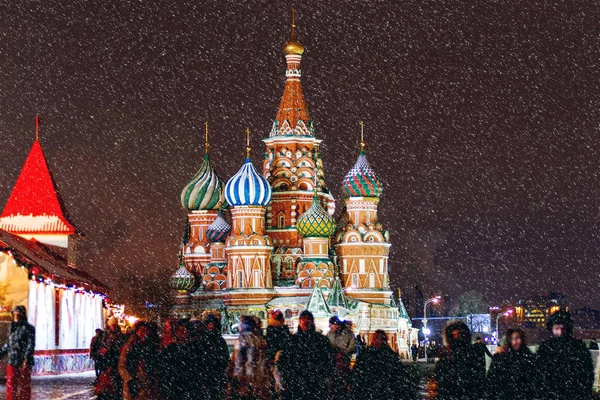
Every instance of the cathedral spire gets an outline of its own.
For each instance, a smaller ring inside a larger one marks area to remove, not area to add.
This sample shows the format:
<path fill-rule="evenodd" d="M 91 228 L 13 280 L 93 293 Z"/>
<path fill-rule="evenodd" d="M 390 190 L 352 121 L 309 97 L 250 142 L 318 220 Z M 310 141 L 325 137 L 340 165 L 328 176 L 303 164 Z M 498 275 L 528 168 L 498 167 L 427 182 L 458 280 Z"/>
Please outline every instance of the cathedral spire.
<path fill-rule="evenodd" d="M 250 138 L 250 134 L 251 132 L 249 128 L 248 127 L 245 131 L 246 135 L 246 159 L 249 159 L 251 154 Z"/>
<path fill-rule="evenodd" d="M 284 52 L 287 66 L 286 73 L 286 82 L 283 95 L 278 110 L 272 131 L 270 136 L 297 135 L 307 136 L 312 134 L 312 129 L 307 106 L 304 97 L 300 79 L 301 75 L 300 62 L 305 49 L 303 45 L 297 40 L 296 34 L 295 11 L 296 10 L 292 9 L 292 18 L 290 38 L 284 45 Z"/>
<path fill-rule="evenodd" d="M 364 125 L 365 125 L 363 121 L 361 121 L 359 122 L 360 128 L 360 149 L 361 153 L 364 153 L 365 151 L 365 147 L 366 145 L 364 139 Z"/>
<path fill-rule="evenodd" d="M 208 127 L 209 125 L 208 121 L 205 121 L 205 154 L 208 154 L 209 152 L 210 145 L 209 144 L 209 131 Z"/>

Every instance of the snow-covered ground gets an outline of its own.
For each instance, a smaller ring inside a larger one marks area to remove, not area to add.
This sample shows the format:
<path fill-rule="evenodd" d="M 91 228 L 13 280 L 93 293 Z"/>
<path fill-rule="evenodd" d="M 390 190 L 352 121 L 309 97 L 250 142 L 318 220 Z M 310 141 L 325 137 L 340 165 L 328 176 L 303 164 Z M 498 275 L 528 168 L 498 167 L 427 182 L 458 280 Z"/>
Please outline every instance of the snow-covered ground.
<path fill-rule="evenodd" d="M 95 376 L 93 371 L 83 373 L 62 375 L 58 376 L 52 376 L 34 377 L 32 384 L 32 399 L 41 400 L 91 399 L 95 397 L 92 389 L 92 385 Z M 6 399 L 6 387 L 3 383 L 0 387 L 0 400 Z"/>

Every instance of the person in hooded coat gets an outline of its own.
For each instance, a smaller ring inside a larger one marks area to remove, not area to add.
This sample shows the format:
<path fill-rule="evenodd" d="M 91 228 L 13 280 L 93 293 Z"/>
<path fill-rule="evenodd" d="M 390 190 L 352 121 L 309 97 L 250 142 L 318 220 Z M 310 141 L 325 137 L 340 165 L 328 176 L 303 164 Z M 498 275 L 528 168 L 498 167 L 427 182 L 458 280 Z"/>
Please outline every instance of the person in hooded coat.
<path fill-rule="evenodd" d="M 27 314 L 25 306 L 17 305 L 13 311 L 13 321 L 10 326 L 6 342 L 0 350 L 0 359 L 7 355 L 6 378 L 6 398 L 9 400 L 26 400 L 31 398 L 31 377 L 34 364 L 35 334 L 35 327 L 27 322 Z"/>
<path fill-rule="evenodd" d="M 204 375 L 203 379 L 198 381 L 203 383 L 200 389 L 204 394 L 204 399 L 209 400 L 218 400 L 224 397 L 227 379 L 227 369 L 230 361 L 229 350 L 226 342 L 222 336 L 222 328 L 220 319 L 217 315 L 209 314 L 204 319 L 204 328 L 202 334 L 195 339 L 195 343 L 199 356 L 202 360 Z"/>
<path fill-rule="evenodd" d="M 461 321 L 450 321 L 445 329 L 444 338 L 446 345 L 441 353 L 435 369 L 435 379 L 437 380 L 438 400 L 479 400 L 482 386 L 481 376 L 479 372 L 480 364 L 478 355 L 471 343 L 471 334 L 469 329 L 465 323 Z"/>
<path fill-rule="evenodd" d="M 550 339 L 541 343 L 537 352 L 538 375 L 541 380 L 539 398 L 546 400 L 587 400 L 591 398 L 594 379 L 594 368 L 591 355 L 583 341 L 576 339 L 572 336 L 573 324 L 570 313 L 566 311 L 560 310 L 550 316 L 547 323 L 547 329 L 553 334 Z"/>
<path fill-rule="evenodd" d="M 197 398 L 197 389 L 195 385 L 197 378 L 199 364 L 198 359 L 198 354 L 192 341 L 191 330 L 191 324 L 187 321 L 184 320 L 173 323 L 173 340 L 163 351 L 161 356 L 162 362 L 161 366 L 163 394 L 166 400 L 189 400 Z"/>
<path fill-rule="evenodd" d="M 282 351 L 279 360 L 279 368 L 283 382 L 282 398 L 288 400 L 327 399 L 329 380 L 333 371 L 333 350 L 328 339 L 316 331 L 313 314 L 306 310 L 300 314 L 298 328 L 298 332 L 292 336 L 289 342 Z"/>
<path fill-rule="evenodd" d="M 415 398 L 415 386 L 406 368 L 403 364 L 398 354 L 389 347 L 386 333 L 382 330 L 377 330 L 374 334 L 372 344 L 361 352 L 352 371 L 352 386 L 351 394 L 353 400 L 373 400 L 386 399 L 411 400 Z"/>
<path fill-rule="evenodd" d="M 159 378 L 160 356 L 160 339 L 158 333 L 158 327 L 154 324 L 143 321 L 139 321 L 134 328 L 133 333 L 122 348 L 118 366 L 118 370 L 123 382 L 123 400 L 160 400 L 161 394 Z"/>
<path fill-rule="evenodd" d="M 529 349 L 526 344 L 525 335 L 521 329 L 509 329 L 506 334 L 506 343 L 500 348 L 498 353 L 493 355 L 491 365 L 487 376 L 486 395 L 486 400 L 536 400 L 537 376 L 535 366 L 535 356 Z"/>
<path fill-rule="evenodd" d="M 351 357 L 356 352 L 356 340 L 352 330 L 347 327 L 345 323 L 335 316 L 329 319 L 329 325 L 330 329 L 327 336 L 334 351 L 335 368 L 332 378 L 332 399 L 344 399 L 348 396 L 349 388 L 349 384 L 348 379 L 350 372 Z"/>
<path fill-rule="evenodd" d="M 268 324 L 266 335 L 267 345 L 267 358 L 269 362 L 270 372 L 270 381 L 271 391 L 274 393 L 279 393 L 281 386 L 281 377 L 277 366 L 277 362 L 281 351 L 292 337 L 288 327 L 285 323 L 285 318 L 283 313 L 279 310 L 276 310 L 269 313 Z"/>
<path fill-rule="evenodd" d="M 126 341 L 126 337 L 121 331 L 119 324 L 119 320 L 113 316 L 107 320 L 107 329 L 103 335 L 97 355 L 101 367 L 99 376 L 95 388 L 98 400 L 116 400 L 122 398 L 122 383 L 121 378 L 118 372 L 118 364 L 121 350 Z"/>
<path fill-rule="evenodd" d="M 231 360 L 229 377 L 231 377 L 231 399 L 248 400 L 270 400 L 270 396 L 268 372 L 268 363 L 266 355 L 267 345 L 265 338 L 259 333 L 260 327 L 260 322 L 255 317 L 249 316 L 242 316 L 240 320 L 240 334 L 235 344 Z"/>

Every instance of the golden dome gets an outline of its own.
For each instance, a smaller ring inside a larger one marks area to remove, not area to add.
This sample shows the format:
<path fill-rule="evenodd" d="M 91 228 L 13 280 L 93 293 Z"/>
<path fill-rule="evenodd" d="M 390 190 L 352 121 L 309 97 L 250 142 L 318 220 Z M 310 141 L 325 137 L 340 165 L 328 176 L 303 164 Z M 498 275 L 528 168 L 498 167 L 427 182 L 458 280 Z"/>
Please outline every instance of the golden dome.
<path fill-rule="evenodd" d="M 295 27 L 296 29 L 295 20 L 295 11 L 296 10 L 292 9 L 292 15 L 291 32 L 290 39 L 285 43 L 284 47 L 284 51 L 285 55 L 302 55 L 304 51 L 304 47 L 301 43 L 296 40 L 296 36 Z"/>
<path fill-rule="evenodd" d="M 304 52 L 304 47 L 300 42 L 290 39 L 292 40 L 287 41 L 284 46 L 284 51 L 285 55 L 302 55 Z"/>

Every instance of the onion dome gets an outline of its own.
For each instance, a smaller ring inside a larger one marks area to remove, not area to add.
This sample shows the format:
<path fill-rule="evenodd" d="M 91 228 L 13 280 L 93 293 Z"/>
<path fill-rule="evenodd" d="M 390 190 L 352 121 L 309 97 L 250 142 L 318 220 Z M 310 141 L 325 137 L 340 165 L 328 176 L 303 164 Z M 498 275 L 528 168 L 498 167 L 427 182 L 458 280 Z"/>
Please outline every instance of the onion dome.
<path fill-rule="evenodd" d="M 221 210 L 219 210 L 218 216 L 208 227 L 206 231 L 206 235 L 208 240 L 212 243 L 217 242 L 223 242 L 228 235 L 231 231 L 231 226 L 227 222 L 223 216 Z"/>
<path fill-rule="evenodd" d="M 323 208 L 317 195 L 315 193 L 311 206 L 298 219 L 296 226 L 298 233 L 303 237 L 317 237 L 328 238 L 335 232 L 335 221 Z"/>
<path fill-rule="evenodd" d="M 290 39 L 285 43 L 284 48 L 284 54 L 287 55 L 302 55 L 304 52 L 304 47 L 301 43 L 296 40 Z"/>
<path fill-rule="evenodd" d="M 270 202 L 272 194 L 272 190 L 266 179 L 261 175 L 257 171 L 253 165 L 250 158 L 246 158 L 245 162 L 239 171 L 229 180 L 225 186 L 225 196 L 227 201 L 230 206 L 265 206 Z"/>
<path fill-rule="evenodd" d="M 224 202 L 223 186 L 223 182 L 219 177 L 210 162 L 209 154 L 205 154 L 201 167 L 191 181 L 186 185 L 181 194 L 181 203 L 184 209 L 191 211 L 198 210 L 215 210 L 221 208 Z"/>
<path fill-rule="evenodd" d="M 380 197 L 382 192 L 383 186 L 382 182 L 374 171 L 370 166 L 367 160 L 365 152 L 361 151 L 359 156 L 354 166 L 346 175 L 343 181 L 343 192 L 346 197 Z"/>
<path fill-rule="evenodd" d="M 172 284 L 173 288 L 179 291 L 193 291 L 196 287 L 197 280 L 195 275 L 188 271 L 183 261 L 180 266 L 176 272 L 171 276 Z"/>

